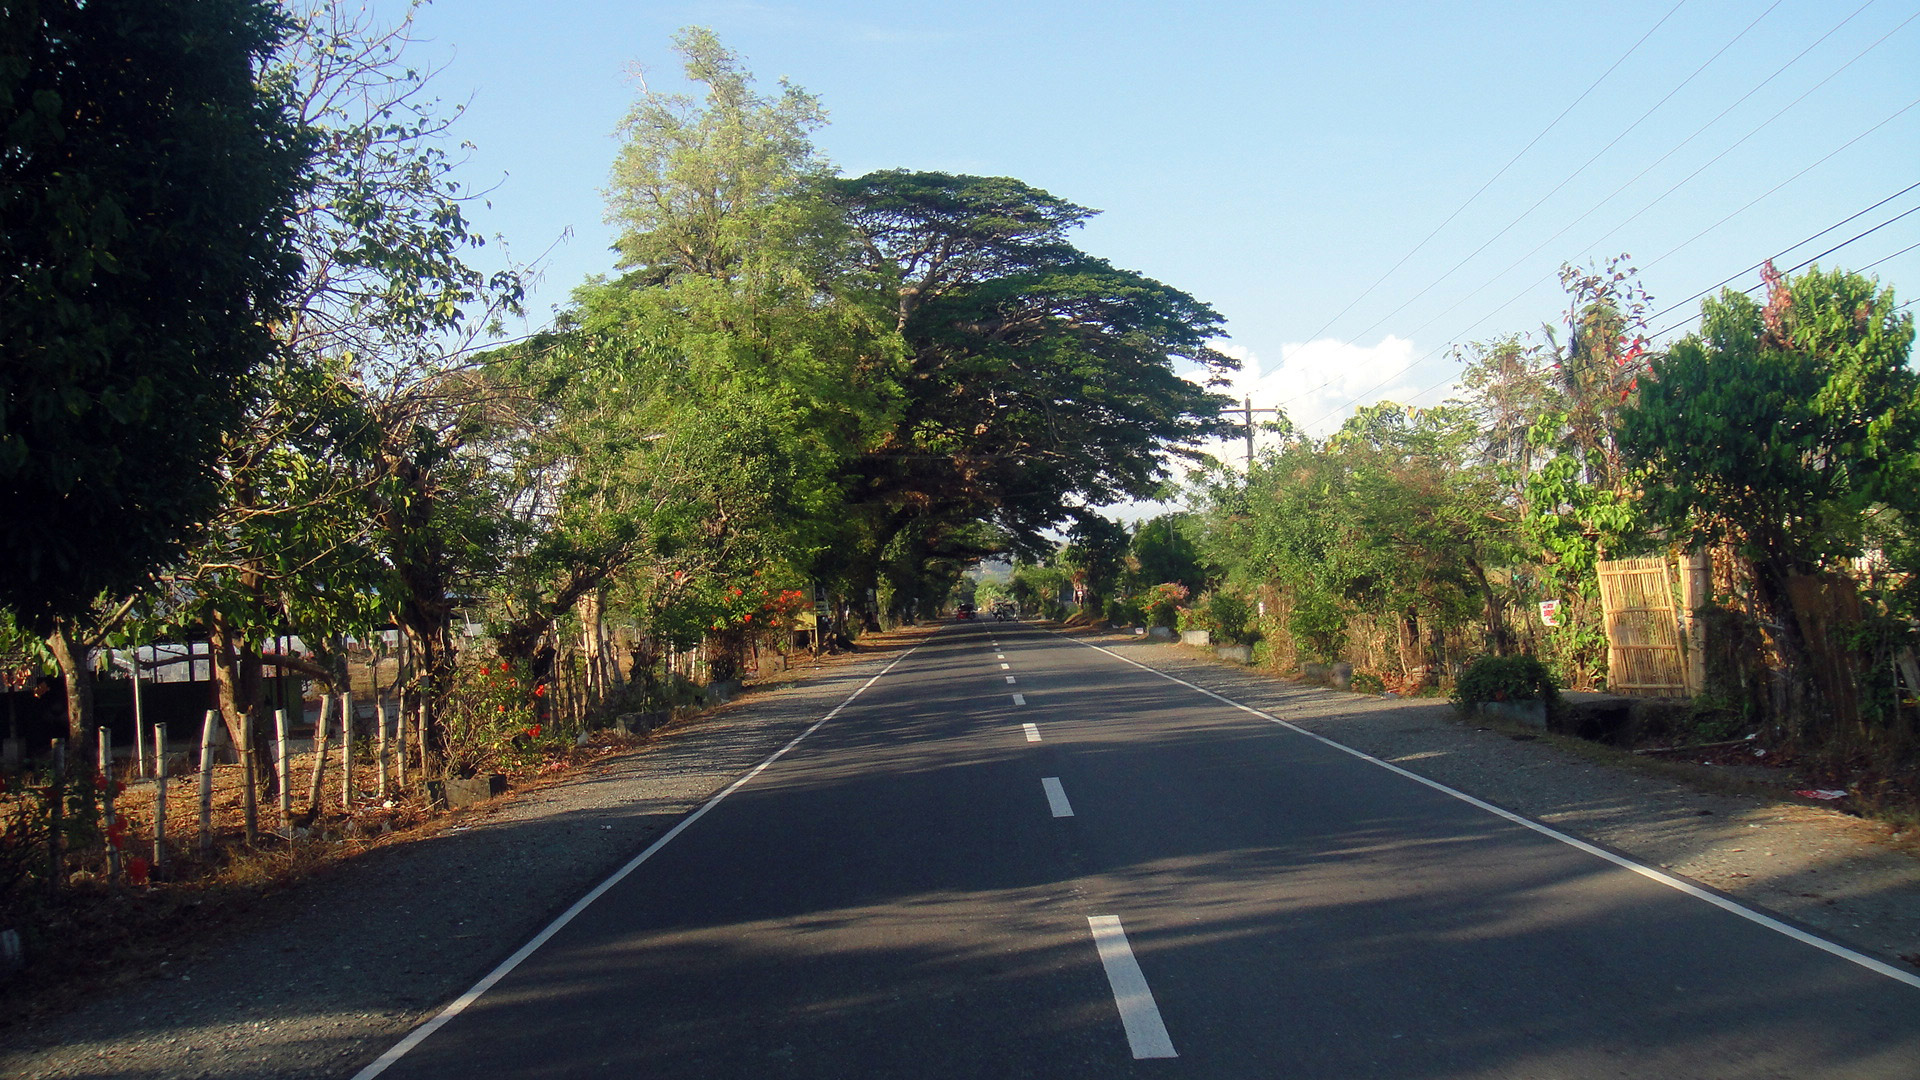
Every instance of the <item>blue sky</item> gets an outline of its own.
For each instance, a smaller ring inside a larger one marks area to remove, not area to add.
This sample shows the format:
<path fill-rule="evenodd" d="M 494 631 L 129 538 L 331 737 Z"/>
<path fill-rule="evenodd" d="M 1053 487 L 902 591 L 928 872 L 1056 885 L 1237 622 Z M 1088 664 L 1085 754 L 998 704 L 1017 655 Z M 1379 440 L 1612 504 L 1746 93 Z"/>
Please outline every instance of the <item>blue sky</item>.
<path fill-rule="evenodd" d="M 816 142 L 847 175 L 895 167 L 1013 176 L 1104 212 L 1081 233 L 1081 247 L 1189 291 L 1219 309 L 1246 368 L 1240 388 L 1318 433 L 1373 399 L 1436 403 L 1457 371 L 1448 346 L 1559 321 L 1558 265 L 1632 252 L 1658 308 L 1683 299 L 1920 180 L 1920 0 L 1713 0 L 1482 4 L 815 3 L 444 0 L 421 13 L 418 61 L 445 63 L 436 83 L 443 98 L 470 102 L 458 133 L 474 143 L 465 180 L 492 193 L 475 222 L 525 260 L 550 251 L 529 312 L 537 324 L 586 276 L 611 268 L 600 195 L 616 145 L 612 133 L 639 88 L 627 72 L 637 66 L 656 90 L 683 88 L 669 39 L 683 25 L 711 26 L 768 88 L 783 75 L 820 97 L 832 118 Z M 1920 241 L 1920 211 L 1821 261 L 1860 267 Z M 1920 204 L 1918 189 L 1782 258 L 1782 269 Z M 1872 268 L 1905 299 L 1920 294 L 1920 249 Z"/>

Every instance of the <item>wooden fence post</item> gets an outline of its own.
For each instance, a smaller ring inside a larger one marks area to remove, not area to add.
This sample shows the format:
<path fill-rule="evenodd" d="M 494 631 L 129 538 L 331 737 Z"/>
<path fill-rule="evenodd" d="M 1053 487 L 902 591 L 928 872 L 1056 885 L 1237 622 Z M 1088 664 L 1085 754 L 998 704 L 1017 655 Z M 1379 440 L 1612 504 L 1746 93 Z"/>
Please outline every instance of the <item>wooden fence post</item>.
<path fill-rule="evenodd" d="M 1687 647 L 1686 678 L 1688 694 L 1696 696 L 1706 691 L 1706 626 L 1695 614 L 1712 600 L 1712 570 L 1710 554 L 1703 548 L 1695 548 L 1688 552 L 1684 559 L 1680 575 L 1682 615 L 1685 642 Z"/>
<path fill-rule="evenodd" d="M 378 695 L 377 685 L 374 694 L 374 708 L 377 727 L 376 744 L 376 762 L 378 775 L 375 796 L 383 800 L 388 796 L 388 736 L 387 723 L 388 719 L 383 699 Z"/>
<path fill-rule="evenodd" d="M 99 772 L 103 780 L 102 797 L 102 819 L 107 839 L 106 848 L 110 884 L 118 885 L 120 873 L 120 852 L 113 840 L 116 807 L 112 766 L 112 749 L 110 729 L 104 725 L 99 727 L 97 740 L 99 763 Z"/>
<path fill-rule="evenodd" d="M 154 726 L 154 771 L 156 784 L 154 810 L 155 816 L 153 850 L 153 867 L 156 874 L 164 870 L 166 863 L 165 839 L 167 800 L 167 760 L 166 749 L 167 741 L 166 724 L 157 722 Z"/>
<path fill-rule="evenodd" d="M 341 785 L 341 797 L 343 810 L 351 812 L 353 790 L 352 761 L 354 734 L 354 718 L 350 691 L 343 691 L 340 695 L 341 733 L 342 740 L 341 755 L 342 780 Z"/>
<path fill-rule="evenodd" d="M 198 848 L 203 856 L 209 854 L 212 846 L 213 764 L 213 745 L 216 720 L 216 711 L 210 709 L 205 712 L 200 748 L 199 779 L 199 825 Z"/>
<path fill-rule="evenodd" d="M 289 748 L 287 711 L 284 707 L 276 710 L 276 744 L 277 768 L 279 779 L 279 807 L 282 826 L 287 838 L 291 840 L 293 835 L 291 791 L 291 780 L 289 768 Z"/>
<path fill-rule="evenodd" d="M 328 720 L 333 703 L 333 694 L 323 691 L 320 697 L 320 708 L 312 739 L 312 748 L 314 760 L 310 781 L 308 802 L 311 815 L 318 817 L 324 795 L 324 774 L 329 738 Z"/>
<path fill-rule="evenodd" d="M 132 649 L 131 684 L 134 721 L 135 776 L 142 779 L 148 775 L 145 747 L 146 735 L 140 681 L 140 649 L 137 645 Z"/>
<path fill-rule="evenodd" d="M 258 776 L 255 750 L 254 711 L 250 709 L 243 713 L 242 723 L 243 741 L 241 758 L 244 789 L 243 800 L 244 830 L 245 841 L 250 847 L 258 843 L 258 815 L 257 796 Z"/>
<path fill-rule="evenodd" d="M 51 771 L 51 786 L 50 826 L 48 845 L 48 883 L 51 890 L 58 890 L 64 879 L 62 840 L 64 823 L 66 768 L 64 739 L 55 738 L 50 743 Z"/>

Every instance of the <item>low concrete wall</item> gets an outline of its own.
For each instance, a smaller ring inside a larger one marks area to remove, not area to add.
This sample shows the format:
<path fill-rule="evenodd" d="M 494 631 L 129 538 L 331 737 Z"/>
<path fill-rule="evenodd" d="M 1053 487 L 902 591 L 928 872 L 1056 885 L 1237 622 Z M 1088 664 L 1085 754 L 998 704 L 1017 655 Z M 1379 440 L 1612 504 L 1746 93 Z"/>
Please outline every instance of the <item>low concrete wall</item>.
<path fill-rule="evenodd" d="M 1206 646 L 1211 644 L 1210 630 L 1187 630 L 1180 633 L 1181 644 L 1196 646 Z"/>

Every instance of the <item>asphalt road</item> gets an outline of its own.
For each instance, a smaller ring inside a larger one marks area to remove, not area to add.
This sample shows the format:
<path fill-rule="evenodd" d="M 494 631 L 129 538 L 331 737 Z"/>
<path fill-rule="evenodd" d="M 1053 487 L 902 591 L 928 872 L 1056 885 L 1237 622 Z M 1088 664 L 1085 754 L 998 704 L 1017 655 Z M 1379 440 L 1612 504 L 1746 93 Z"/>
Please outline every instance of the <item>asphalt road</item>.
<path fill-rule="evenodd" d="M 437 1022 L 360 1074 L 364 1077 L 1113 1077 L 1920 1077 L 1920 988 L 1576 846 L 1082 644 L 1017 623 L 973 622 L 952 625 L 906 656 L 793 747 L 702 810 Z"/>

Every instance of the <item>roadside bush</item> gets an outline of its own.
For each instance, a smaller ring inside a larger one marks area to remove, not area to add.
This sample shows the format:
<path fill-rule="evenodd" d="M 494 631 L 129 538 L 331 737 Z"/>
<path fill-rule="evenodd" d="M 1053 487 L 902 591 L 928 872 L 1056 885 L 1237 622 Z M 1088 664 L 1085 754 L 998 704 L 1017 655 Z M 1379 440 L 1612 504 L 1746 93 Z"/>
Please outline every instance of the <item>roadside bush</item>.
<path fill-rule="evenodd" d="M 1474 661 L 1459 677 L 1452 695 L 1453 702 L 1462 709 L 1470 709 L 1482 703 L 1543 700 L 1551 711 L 1559 703 L 1559 689 L 1545 665 L 1532 655 L 1484 656 Z"/>
<path fill-rule="evenodd" d="M 1207 594 L 1203 601 L 1205 616 L 1217 642 L 1227 644 L 1251 644 L 1257 633 L 1252 627 L 1254 609 L 1245 599 L 1232 593 L 1215 592 Z"/>
<path fill-rule="evenodd" d="M 537 706 L 547 687 L 534 685 L 524 669 L 503 661 L 489 661 L 472 654 L 463 657 L 446 700 L 446 767 L 451 775 L 467 777 L 495 771 L 510 772 L 531 767 L 544 757 L 548 749 L 563 746 L 565 741 L 540 721 Z"/>
<path fill-rule="evenodd" d="M 1108 623 L 1117 627 L 1131 626 L 1145 621 L 1146 613 L 1138 597 L 1124 599 L 1114 598 L 1106 601 L 1105 618 Z"/>
<path fill-rule="evenodd" d="M 1139 599 L 1151 626 L 1175 627 L 1181 607 L 1189 597 L 1190 593 L 1186 586 L 1175 582 L 1168 582 L 1153 586 Z"/>

